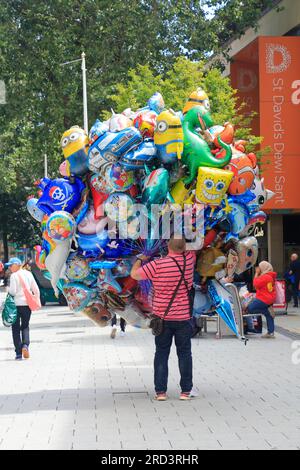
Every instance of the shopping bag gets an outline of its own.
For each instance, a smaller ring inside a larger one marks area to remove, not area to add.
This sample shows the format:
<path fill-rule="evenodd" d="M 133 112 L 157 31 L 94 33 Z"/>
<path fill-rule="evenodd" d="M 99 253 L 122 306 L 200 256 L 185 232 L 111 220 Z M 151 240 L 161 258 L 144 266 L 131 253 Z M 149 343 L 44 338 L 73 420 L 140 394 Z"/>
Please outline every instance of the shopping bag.
<path fill-rule="evenodd" d="M 20 275 L 18 276 L 21 283 L 22 287 L 28 306 L 31 311 L 36 311 L 41 309 L 41 305 L 40 296 L 35 294 L 28 289 L 25 282 L 24 281 Z"/>
<path fill-rule="evenodd" d="M 2 321 L 4 326 L 6 327 L 10 327 L 16 322 L 17 318 L 17 308 L 15 304 L 14 299 L 10 294 L 8 294 L 4 303 L 2 313 Z"/>

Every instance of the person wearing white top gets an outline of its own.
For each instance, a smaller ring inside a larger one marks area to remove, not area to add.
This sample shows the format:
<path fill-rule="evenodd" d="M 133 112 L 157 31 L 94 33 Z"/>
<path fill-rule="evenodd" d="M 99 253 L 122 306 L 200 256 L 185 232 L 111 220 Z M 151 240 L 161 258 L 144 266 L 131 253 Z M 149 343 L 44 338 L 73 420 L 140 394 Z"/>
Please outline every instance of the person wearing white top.
<path fill-rule="evenodd" d="M 31 311 L 28 305 L 20 279 L 20 276 L 28 288 L 36 295 L 40 295 L 38 286 L 31 272 L 23 269 L 21 269 L 22 263 L 20 259 L 12 257 L 6 265 L 11 270 L 10 283 L 8 293 L 13 296 L 18 311 L 17 319 L 12 328 L 12 332 L 16 355 L 16 360 L 21 360 L 22 358 L 29 359 L 29 346 L 30 342 L 29 333 L 29 324 L 31 315 Z"/>

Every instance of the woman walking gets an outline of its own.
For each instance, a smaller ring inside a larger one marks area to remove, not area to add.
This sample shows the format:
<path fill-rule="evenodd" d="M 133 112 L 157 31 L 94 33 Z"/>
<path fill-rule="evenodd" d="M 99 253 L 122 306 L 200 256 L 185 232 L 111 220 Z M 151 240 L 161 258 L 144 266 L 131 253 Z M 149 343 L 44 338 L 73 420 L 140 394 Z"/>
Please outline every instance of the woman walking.
<path fill-rule="evenodd" d="M 29 346 L 30 342 L 29 333 L 29 324 L 31 315 L 31 311 L 28 305 L 23 286 L 26 286 L 28 290 L 32 292 L 39 298 L 40 294 L 39 289 L 31 272 L 23 269 L 21 269 L 22 263 L 20 259 L 12 257 L 6 265 L 11 270 L 10 285 L 8 289 L 8 293 L 13 296 L 17 309 L 17 319 L 12 328 L 12 332 L 16 355 L 16 360 L 29 359 Z"/>

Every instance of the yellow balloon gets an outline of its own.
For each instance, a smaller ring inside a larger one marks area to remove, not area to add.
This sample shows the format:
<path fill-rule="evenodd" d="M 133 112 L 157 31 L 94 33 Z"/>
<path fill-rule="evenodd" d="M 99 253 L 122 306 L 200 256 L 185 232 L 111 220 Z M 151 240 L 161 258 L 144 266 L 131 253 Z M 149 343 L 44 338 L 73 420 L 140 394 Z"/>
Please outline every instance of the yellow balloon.
<path fill-rule="evenodd" d="M 197 271 L 201 276 L 206 277 L 214 277 L 217 272 L 222 270 L 225 266 L 224 253 L 218 248 L 214 247 L 210 247 L 203 250 L 201 253 L 197 263 Z"/>
<path fill-rule="evenodd" d="M 205 91 L 201 88 L 198 88 L 198 89 L 192 92 L 190 96 L 183 109 L 183 114 L 185 114 L 192 108 L 196 106 L 203 106 L 206 110 L 210 110 L 210 105 L 208 96 Z"/>
<path fill-rule="evenodd" d="M 172 110 L 168 110 L 161 112 L 157 118 L 156 127 L 154 133 L 154 142 L 157 148 L 158 156 L 163 163 L 175 163 L 179 158 L 180 160 L 183 150 L 183 131 L 180 117 Z"/>
<path fill-rule="evenodd" d="M 61 140 L 61 144 L 63 151 L 64 156 L 66 159 L 72 155 L 82 150 L 87 154 L 89 142 L 88 136 L 84 130 L 78 126 L 73 126 L 68 130 L 63 133 Z"/>
<path fill-rule="evenodd" d="M 184 184 L 183 179 L 179 179 L 175 184 L 172 189 L 170 193 L 173 198 L 175 203 L 181 205 L 191 203 L 193 203 L 194 196 L 191 190 L 192 189 L 187 189 Z"/>
<path fill-rule="evenodd" d="M 197 184 L 196 187 L 196 202 L 214 206 L 220 205 L 225 196 L 234 175 L 231 171 L 215 168 L 204 167 L 200 167 L 198 170 Z"/>

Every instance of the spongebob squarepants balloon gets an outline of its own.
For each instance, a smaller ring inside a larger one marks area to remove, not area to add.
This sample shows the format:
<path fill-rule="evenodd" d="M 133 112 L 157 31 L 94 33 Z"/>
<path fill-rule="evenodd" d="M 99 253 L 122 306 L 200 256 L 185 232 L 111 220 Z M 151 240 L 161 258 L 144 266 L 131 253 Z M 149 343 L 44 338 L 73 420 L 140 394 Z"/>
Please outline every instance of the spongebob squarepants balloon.
<path fill-rule="evenodd" d="M 213 168 L 199 167 L 198 174 L 196 190 L 196 200 L 197 202 L 209 205 L 216 206 L 220 205 L 225 196 L 234 175 L 231 171 Z"/>

